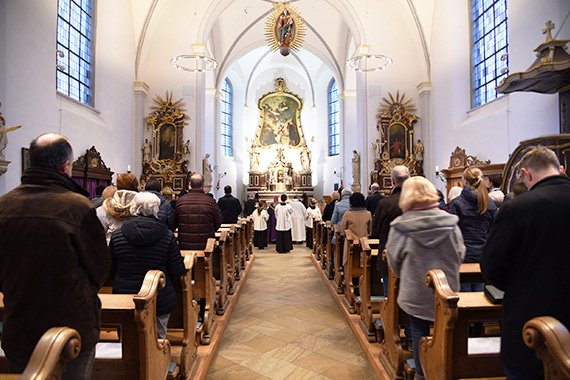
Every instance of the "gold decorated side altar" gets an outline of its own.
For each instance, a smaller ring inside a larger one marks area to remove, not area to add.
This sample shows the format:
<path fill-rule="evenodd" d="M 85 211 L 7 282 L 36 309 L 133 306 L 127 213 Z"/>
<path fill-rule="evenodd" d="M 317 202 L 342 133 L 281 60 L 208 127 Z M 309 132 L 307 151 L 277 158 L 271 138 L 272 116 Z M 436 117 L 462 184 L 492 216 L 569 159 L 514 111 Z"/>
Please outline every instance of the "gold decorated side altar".
<path fill-rule="evenodd" d="M 419 118 L 414 114 L 415 108 L 411 99 L 405 101 L 405 93 L 400 96 L 399 90 L 395 97 L 389 92 L 389 99 L 383 98 L 384 103 L 380 105 L 380 111 L 378 115 L 377 129 L 380 133 L 380 138 L 371 143 L 375 153 L 374 164 L 374 169 L 370 174 L 371 183 L 379 183 L 381 193 L 389 194 L 392 188 L 391 177 L 391 171 L 395 166 L 402 165 L 408 168 L 411 176 L 424 174 L 423 169 L 424 147 L 420 140 L 414 141 L 414 125 Z"/>
<path fill-rule="evenodd" d="M 313 194 L 311 163 L 311 152 L 307 144 L 300 121 L 300 112 L 303 106 L 302 99 L 287 89 L 284 79 L 278 77 L 275 81 L 275 90 L 264 95 L 258 100 L 258 107 L 260 114 L 260 123 L 255 138 L 251 140 L 251 147 L 248 152 L 250 160 L 248 193 L 257 193 L 263 198 L 270 198 L 285 192 L 290 195 L 305 195 L 309 196 Z"/>

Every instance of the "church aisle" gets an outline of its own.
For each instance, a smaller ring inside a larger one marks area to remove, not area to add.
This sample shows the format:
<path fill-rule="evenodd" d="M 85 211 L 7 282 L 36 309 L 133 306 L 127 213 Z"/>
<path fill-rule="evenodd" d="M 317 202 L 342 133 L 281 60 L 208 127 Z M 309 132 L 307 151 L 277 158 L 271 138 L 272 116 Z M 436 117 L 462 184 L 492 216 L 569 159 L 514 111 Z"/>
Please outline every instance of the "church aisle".
<path fill-rule="evenodd" d="M 293 379 L 297 380 L 308 379 L 377 379 L 364 354 L 312 262 L 309 250 L 302 245 L 294 245 L 294 250 L 288 254 L 276 254 L 273 244 L 264 250 L 255 250 L 256 258 L 234 309 L 206 378 L 214 380 L 219 379 Z"/>

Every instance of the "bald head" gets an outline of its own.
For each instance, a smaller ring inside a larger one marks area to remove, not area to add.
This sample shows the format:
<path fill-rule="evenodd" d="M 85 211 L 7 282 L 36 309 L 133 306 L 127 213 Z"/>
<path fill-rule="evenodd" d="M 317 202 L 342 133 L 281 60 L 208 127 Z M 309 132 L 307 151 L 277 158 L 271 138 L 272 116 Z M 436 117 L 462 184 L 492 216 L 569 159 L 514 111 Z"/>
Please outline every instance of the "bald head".
<path fill-rule="evenodd" d="M 204 178 L 202 174 L 198 173 L 195 173 L 191 175 L 190 180 L 190 188 L 193 189 L 202 189 L 204 185 Z"/>
<path fill-rule="evenodd" d="M 391 178 L 394 186 L 396 187 L 401 186 L 404 181 L 410 176 L 408 167 L 402 165 L 398 165 L 393 168 L 391 172 Z"/>
<path fill-rule="evenodd" d="M 66 137 L 55 133 L 47 133 L 39 136 L 31 142 L 29 151 L 30 155 L 30 165 L 35 166 L 53 169 L 58 171 L 71 177 L 72 171 L 73 150 L 70 142 Z"/>

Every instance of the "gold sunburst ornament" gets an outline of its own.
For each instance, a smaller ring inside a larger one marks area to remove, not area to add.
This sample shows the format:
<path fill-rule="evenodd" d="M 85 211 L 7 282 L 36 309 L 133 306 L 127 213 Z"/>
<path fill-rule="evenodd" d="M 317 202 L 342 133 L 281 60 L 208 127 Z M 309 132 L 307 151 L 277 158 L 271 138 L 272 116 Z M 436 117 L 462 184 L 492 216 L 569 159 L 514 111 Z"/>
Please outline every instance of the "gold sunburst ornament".
<path fill-rule="evenodd" d="M 398 89 L 395 99 L 392 94 L 393 93 L 389 93 L 390 101 L 385 97 L 382 98 L 384 104 L 381 103 L 379 109 L 380 113 L 378 116 L 385 115 L 391 117 L 395 114 L 398 113 L 402 114 L 407 113 L 412 113 L 416 111 L 415 103 L 414 105 L 411 98 L 405 101 L 405 94 L 404 92 L 400 98 L 399 90 Z"/>
<path fill-rule="evenodd" d="M 280 3 L 274 3 L 274 9 L 266 21 L 265 32 L 266 39 L 272 51 L 279 50 L 283 56 L 287 56 L 291 49 L 298 52 L 302 45 L 305 34 L 305 25 L 297 9 L 289 3 Z"/>

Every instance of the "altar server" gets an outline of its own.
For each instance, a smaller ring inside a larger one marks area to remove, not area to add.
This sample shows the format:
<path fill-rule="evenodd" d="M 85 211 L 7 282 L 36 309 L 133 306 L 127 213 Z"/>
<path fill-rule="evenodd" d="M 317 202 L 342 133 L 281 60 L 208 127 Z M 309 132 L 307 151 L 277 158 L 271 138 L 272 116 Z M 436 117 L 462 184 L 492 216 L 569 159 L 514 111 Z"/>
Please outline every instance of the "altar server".
<path fill-rule="evenodd" d="M 294 211 L 292 218 L 292 238 L 293 242 L 298 243 L 302 243 L 305 239 L 305 222 L 307 215 L 307 211 L 305 207 L 296 195 L 290 204 Z"/>
<path fill-rule="evenodd" d="M 292 224 L 292 215 L 294 212 L 293 207 L 289 204 L 287 204 L 287 194 L 281 194 L 281 202 L 275 207 L 276 225 L 277 234 L 276 241 L 276 249 L 278 253 L 287 253 L 293 249 L 292 244 L 291 230 Z"/>

